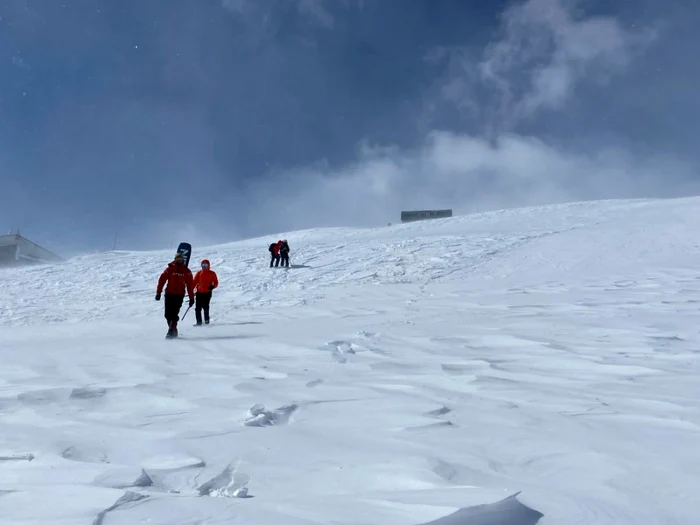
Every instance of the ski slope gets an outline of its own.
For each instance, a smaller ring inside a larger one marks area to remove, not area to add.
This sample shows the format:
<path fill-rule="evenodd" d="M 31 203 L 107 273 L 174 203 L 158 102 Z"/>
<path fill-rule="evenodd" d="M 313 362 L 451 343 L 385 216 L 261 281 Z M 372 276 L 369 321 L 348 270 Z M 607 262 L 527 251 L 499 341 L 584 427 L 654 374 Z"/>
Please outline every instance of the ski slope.
<path fill-rule="evenodd" d="M 181 324 L 179 340 L 166 341 L 162 305 L 154 300 L 156 281 L 172 252 L 117 252 L 80 257 L 56 266 L 0 270 L 0 524 L 191 525 L 237 524 L 256 525 L 423 525 L 698 524 L 700 515 L 700 198 L 668 200 L 603 201 L 511 210 L 372 229 L 317 229 L 205 248 L 195 246 L 191 268 L 206 256 L 221 280 L 212 302 L 212 326 L 195 328 L 193 311 Z M 267 244 L 286 237 L 292 249 L 292 268 L 268 268 Z"/>

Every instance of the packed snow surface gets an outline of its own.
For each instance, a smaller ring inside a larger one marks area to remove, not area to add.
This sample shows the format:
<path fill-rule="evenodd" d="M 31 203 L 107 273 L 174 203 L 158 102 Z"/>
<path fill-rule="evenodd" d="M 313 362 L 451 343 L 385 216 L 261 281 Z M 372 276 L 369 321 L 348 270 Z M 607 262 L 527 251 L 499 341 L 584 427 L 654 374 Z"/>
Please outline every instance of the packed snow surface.
<path fill-rule="evenodd" d="M 498 212 L 370 229 L 318 229 L 211 247 L 194 246 L 192 268 L 208 257 L 222 284 L 213 296 L 211 326 L 193 327 L 193 311 L 182 321 L 179 340 L 166 340 L 162 304 L 154 300 L 157 277 L 174 254 L 117 252 L 80 257 L 59 265 L 0 270 L 0 524 L 171 525 L 240 524 L 251 525 L 561 525 L 565 524 L 698 525 L 700 516 L 700 199 L 591 202 Z M 269 268 L 267 245 L 286 237 L 293 251 L 291 268 Z"/>

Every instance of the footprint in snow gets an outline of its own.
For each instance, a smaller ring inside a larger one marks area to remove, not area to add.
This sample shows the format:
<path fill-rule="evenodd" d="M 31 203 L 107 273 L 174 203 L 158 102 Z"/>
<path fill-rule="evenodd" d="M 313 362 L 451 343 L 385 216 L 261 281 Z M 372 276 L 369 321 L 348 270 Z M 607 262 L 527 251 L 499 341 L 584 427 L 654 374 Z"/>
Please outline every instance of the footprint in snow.
<path fill-rule="evenodd" d="M 383 355 L 387 355 L 386 353 L 376 348 L 342 340 L 333 340 L 325 344 L 323 348 L 325 350 L 330 349 L 333 359 L 339 363 L 344 364 L 348 362 L 349 356 L 357 354 L 359 352 L 371 352 Z M 371 337 L 374 338 L 375 334 L 370 334 Z"/>
<path fill-rule="evenodd" d="M 353 344 L 349 342 L 340 340 L 337 340 L 326 343 L 326 347 L 330 347 L 334 358 L 341 362 L 346 362 L 347 360 L 346 354 L 355 354 L 356 352 Z"/>

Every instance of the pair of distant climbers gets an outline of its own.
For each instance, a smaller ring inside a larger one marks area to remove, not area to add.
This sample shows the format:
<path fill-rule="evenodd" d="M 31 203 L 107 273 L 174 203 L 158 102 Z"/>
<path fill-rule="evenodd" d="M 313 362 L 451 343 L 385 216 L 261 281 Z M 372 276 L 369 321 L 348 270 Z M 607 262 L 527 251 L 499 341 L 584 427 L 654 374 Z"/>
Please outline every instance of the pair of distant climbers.
<path fill-rule="evenodd" d="M 281 267 L 289 267 L 289 256 L 290 248 L 286 239 L 284 240 L 279 240 L 275 243 L 271 243 L 268 249 L 271 255 L 270 263 L 270 267 L 279 267 L 281 262 Z"/>
<path fill-rule="evenodd" d="M 164 316 L 168 324 L 168 331 L 166 337 L 171 338 L 178 336 L 177 324 L 180 319 L 179 314 L 186 292 L 189 298 L 189 307 L 195 305 L 196 326 L 202 326 L 202 311 L 204 315 L 204 324 L 210 324 L 210 304 L 213 290 L 218 287 L 218 278 L 215 272 L 210 269 L 210 262 L 206 259 L 201 260 L 201 269 L 193 276 L 191 271 L 187 266 L 182 255 L 178 252 L 172 261 L 161 274 L 157 286 L 156 301 L 160 301 L 163 289 L 167 281 L 167 287 L 165 291 Z"/>

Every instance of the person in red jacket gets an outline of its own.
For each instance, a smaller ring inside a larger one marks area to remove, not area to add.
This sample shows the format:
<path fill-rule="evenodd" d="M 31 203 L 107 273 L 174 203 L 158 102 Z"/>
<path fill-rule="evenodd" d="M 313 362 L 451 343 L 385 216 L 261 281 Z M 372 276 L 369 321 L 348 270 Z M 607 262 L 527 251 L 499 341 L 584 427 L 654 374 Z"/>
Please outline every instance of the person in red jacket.
<path fill-rule="evenodd" d="M 195 309 L 196 321 L 197 326 L 202 326 L 202 310 L 204 313 L 204 323 L 209 325 L 210 321 L 209 309 L 212 296 L 212 291 L 218 287 L 218 279 L 216 273 L 210 269 L 210 261 L 204 258 L 201 262 L 201 269 L 194 276 L 194 283 L 196 303 Z"/>
<path fill-rule="evenodd" d="M 280 252 L 281 240 L 275 243 L 271 243 L 268 249 L 271 255 L 270 263 L 270 267 L 273 267 L 273 262 L 275 267 L 278 267 L 280 262 Z"/>
<path fill-rule="evenodd" d="M 167 287 L 165 291 L 164 313 L 169 329 L 166 337 L 178 337 L 177 325 L 179 318 L 179 313 L 183 303 L 186 291 L 189 297 L 189 307 L 193 306 L 194 302 L 194 294 L 193 277 L 191 272 L 185 264 L 182 255 L 178 253 L 172 262 L 170 262 L 159 278 L 157 286 L 156 301 L 160 301 L 164 286 L 167 281 Z"/>

